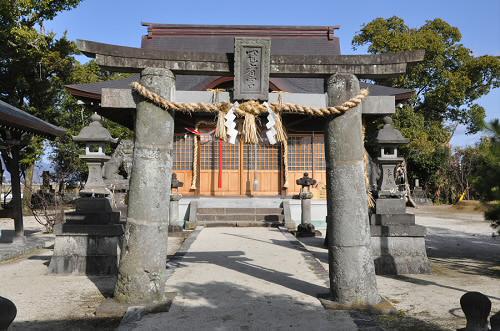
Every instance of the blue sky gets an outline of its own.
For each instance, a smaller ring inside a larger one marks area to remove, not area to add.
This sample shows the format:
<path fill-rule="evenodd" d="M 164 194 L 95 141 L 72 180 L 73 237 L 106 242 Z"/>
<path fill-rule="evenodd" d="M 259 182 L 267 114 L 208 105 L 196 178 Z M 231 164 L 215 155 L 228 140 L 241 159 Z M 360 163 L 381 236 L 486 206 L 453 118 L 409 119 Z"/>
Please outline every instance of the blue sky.
<path fill-rule="evenodd" d="M 46 22 L 46 28 L 60 34 L 66 30 L 70 39 L 85 39 L 121 45 L 140 47 L 141 35 L 146 34 L 146 28 L 141 26 L 141 22 L 207 24 L 254 24 L 277 25 L 341 25 L 336 34 L 340 37 L 342 54 L 355 54 L 366 53 L 366 49 L 352 50 L 351 43 L 352 38 L 362 25 L 378 17 L 390 17 L 395 15 L 404 19 L 409 26 L 416 27 L 424 24 L 427 19 L 442 18 L 460 29 L 463 35 L 462 43 L 473 51 L 475 55 L 500 55 L 500 0 L 425 0 L 415 1 L 393 0 L 363 0 L 353 1 L 345 0 L 323 1 L 314 0 L 304 1 L 291 0 L 287 1 L 265 1 L 257 0 L 247 1 L 225 0 L 209 1 L 127 0 L 84 0 L 77 8 L 60 14 L 51 22 Z M 500 118 L 500 90 L 496 89 L 478 102 L 487 109 L 488 119 Z M 456 147 L 475 143 L 479 136 L 466 136 L 464 128 L 458 127 L 452 142 Z"/>

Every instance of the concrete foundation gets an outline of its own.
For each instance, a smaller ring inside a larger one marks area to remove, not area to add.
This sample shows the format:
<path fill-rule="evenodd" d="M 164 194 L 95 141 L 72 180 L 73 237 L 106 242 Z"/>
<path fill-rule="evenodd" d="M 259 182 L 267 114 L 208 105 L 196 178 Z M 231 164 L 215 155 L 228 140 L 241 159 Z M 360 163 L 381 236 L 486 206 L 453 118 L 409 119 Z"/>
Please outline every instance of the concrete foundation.
<path fill-rule="evenodd" d="M 56 233 L 54 249 L 54 253 L 49 266 L 49 272 L 60 274 L 112 275 L 116 275 L 118 270 L 118 264 L 120 253 L 122 227 L 118 225 L 115 231 L 116 235 L 110 237 L 109 231 L 101 229 L 98 225 L 90 226 L 80 227 L 81 231 L 77 233 L 68 232 L 64 233 Z"/>

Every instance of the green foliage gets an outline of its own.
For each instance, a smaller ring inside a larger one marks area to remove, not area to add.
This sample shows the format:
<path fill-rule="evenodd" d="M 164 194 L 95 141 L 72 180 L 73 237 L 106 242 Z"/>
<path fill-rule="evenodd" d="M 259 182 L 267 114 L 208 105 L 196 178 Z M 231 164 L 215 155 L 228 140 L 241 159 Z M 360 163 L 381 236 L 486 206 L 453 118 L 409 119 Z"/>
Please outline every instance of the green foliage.
<path fill-rule="evenodd" d="M 447 121 L 466 125 L 469 133 L 479 132 L 484 127 L 484 108 L 474 103 L 477 99 L 486 94 L 493 88 L 500 86 L 500 58 L 493 56 L 486 56 L 474 57 L 471 50 L 463 46 L 460 42 L 462 37 L 459 30 L 441 19 L 436 19 L 426 22 L 421 28 L 411 28 L 406 25 L 403 19 L 396 17 L 386 19 L 378 18 L 365 25 L 354 38 L 352 44 L 356 47 L 369 44 L 368 51 L 374 53 L 396 52 L 422 49 L 426 51 L 424 61 L 413 66 L 408 74 L 397 78 L 381 79 L 376 82 L 385 85 L 415 89 L 417 94 L 413 104 L 416 111 L 423 112 L 427 120 Z"/>
<path fill-rule="evenodd" d="M 487 136 L 480 142 L 476 148 L 478 156 L 475 171 L 472 177 L 473 186 L 480 199 L 486 201 L 493 201 L 489 209 L 485 214 L 486 219 L 491 221 L 493 226 L 498 228 L 500 233 L 500 121 L 496 119 L 486 126 Z"/>
<path fill-rule="evenodd" d="M 82 65 L 72 57 L 77 51 L 75 44 L 68 40 L 65 34 L 60 39 L 53 33 L 45 33 L 43 25 L 44 21 L 53 19 L 59 12 L 76 7 L 81 0 L 0 0 L 0 99 L 9 103 L 40 118 L 67 129 L 67 135 L 58 139 L 51 144 L 52 153 L 51 157 L 56 174 L 60 182 L 81 180 L 85 176 L 86 168 L 77 156 L 81 148 L 72 141 L 71 136 L 76 135 L 84 125 L 88 124 L 90 113 L 84 112 L 82 106 L 66 92 L 64 85 L 74 83 L 88 83 L 122 77 L 111 73 L 101 71 L 97 64 L 91 62 Z M 26 140 L 21 163 L 27 169 L 42 155 L 44 144 L 40 138 L 32 138 L 31 142 Z M 130 136 L 130 131 L 108 121 L 104 121 L 114 136 L 121 137 Z"/>
<path fill-rule="evenodd" d="M 498 119 L 489 124 L 486 130 L 489 135 L 481 140 L 481 141 L 475 148 L 478 154 L 478 158 L 473 179 L 473 185 L 480 198 L 487 201 L 500 200 L 500 127 Z"/>
<path fill-rule="evenodd" d="M 425 183 L 428 190 L 434 193 L 438 200 L 445 191 L 446 200 L 457 194 L 451 192 L 460 188 L 450 174 L 457 162 L 453 157 L 449 143 L 454 131 L 458 124 L 466 125 L 467 133 L 476 133 L 484 128 L 485 109 L 474 102 L 479 98 L 485 95 L 492 89 L 500 86 L 500 57 L 484 56 L 474 57 L 471 50 L 460 43 L 462 37 L 459 29 L 440 19 L 429 20 L 420 28 L 410 28 L 399 16 L 386 19 L 378 18 L 363 26 L 361 30 L 354 38 L 352 43 L 354 48 L 367 45 L 370 53 L 382 53 L 408 51 L 422 49 L 426 51 L 424 61 L 410 67 L 406 75 L 394 78 L 376 79 L 376 84 L 413 89 L 417 92 L 410 104 L 398 110 L 395 116 L 395 124 L 410 141 L 408 145 L 401 148 L 403 156 L 407 159 L 410 178 L 420 178 Z"/>
<path fill-rule="evenodd" d="M 426 121 L 424 115 L 413 110 L 411 106 L 406 105 L 402 108 L 397 110 L 393 118 L 395 125 L 410 142 L 406 145 L 401 146 L 400 150 L 407 160 L 409 180 L 413 182 L 415 178 L 426 179 L 429 184 L 427 188 L 432 191 L 437 191 L 442 184 L 439 180 L 441 176 L 440 171 L 443 164 L 447 161 L 450 152 L 448 144 L 451 134 L 450 130 L 443 127 L 439 121 Z"/>
<path fill-rule="evenodd" d="M 43 27 L 43 21 L 52 19 L 61 11 L 75 7 L 81 0 L 6 0 L 0 2 L 0 99 L 45 120 L 53 121 L 57 114 L 56 105 L 64 84 L 68 79 L 75 61 L 71 55 L 76 52 L 75 45 L 64 36 L 58 39 L 53 33 L 45 33 Z M 22 166 L 27 167 L 32 166 L 42 153 L 42 141 L 38 138 L 33 138 L 22 152 Z"/>
<path fill-rule="evenodd" d="M 78 155 L 83 153 L 83 146 L 75 143 L 71 137 L 77 135 L 83 127 L 90 123 L 90 116 L 92 113 L 92 106 L 78 104 L 77 100 L 70 95 L 65 89 L 62 88 L 58 108 L 57 125 L 67 129 L 67 135 L 57 139 L 52 143 L 52 152 L 50 158 L 52 162 L 57 180 L 62 183 L 74 184 L 75 182 L 85 180 L 87 173 L 87 166 L 79 159 Z M 76 62 L 71 73 L 69 84 L 90 83 L 112 79 L 122 78 L 123 74 L 116 74 L 101 70 L 94 60 L 87 63 L 83 64 Z M 132 132 L 128 129 L 111 121 L 103 119 L 102 123 L 110 132 L 113 137 L 121 139 L 126 139 L 132 137 Z M 106 152 L 110 153 L 111 149 Z"/>
<path fill-rule="evenodd" d="M 59 12 L 73 8 L 79 4 L 81 0 L 5 0 L 0 2 L 0 22 L 2 27 L 19 25 L 24 26 L 31 27 L 44 21 L 53 19 Z"/>

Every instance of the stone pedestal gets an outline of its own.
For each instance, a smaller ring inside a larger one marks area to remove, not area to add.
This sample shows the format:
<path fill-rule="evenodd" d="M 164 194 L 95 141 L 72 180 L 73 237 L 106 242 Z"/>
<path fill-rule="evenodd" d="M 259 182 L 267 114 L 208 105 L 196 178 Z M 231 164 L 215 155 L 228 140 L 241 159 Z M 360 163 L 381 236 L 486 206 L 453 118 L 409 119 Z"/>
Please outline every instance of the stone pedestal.
<path fill-rule="evenodd" d="M 415 216 L 412 214 L 407 214 L 404 199 L 394 198 L 378 198 L 376 202 L 375 214 L 372 214 L 370 219 L 371 227 L 371 248 L 372 256 L 374 260 L 376 273 L 380 275 L 393 274 L 412 274 L 431 273 L 431 268 L 426 254 L 425 241 L 425 228 L 415 224 Z"/>
<path fill-rule="evenodd" d="M 172 194 L 170 198 L 169 219 L 169 232 L 182 232 L 184 227 L 184 221 L 183 219 L 179 220 L 179 201 L 182 197 L 182 195 L 180 194 Z"/>
<path fill-rule="evenodd" d="M 54 229 L 56 236 L 53 255 L 49 267 L 49 272 L 60 274 L 113 275 L 117 274 L 121 243 L 124 227 L 120 220 L 120 213 L 112 209 L 110 200 L 106 198 L 95 198 L 85 197 L 77 200 L 75 212 L 65 213 L 65 223 L 56 225 Z"/>
<path fill-rule="evenodd" d="M 431 205 L 433 204 L 431 199 L 428 198 L 426 192 L 420 187 L 416 186 L 413 190 L 412 194 L 413 196 L 413 200 L 419 205 Z"/>
<path fill-rule="evenodd" d="M 301 200 L 301 224 L 298 225 L 297 230 L 297 237 L 311 237 L 315 236 L 315 228 L 311 221 L 311 203 L 312 193 L 306 192 L 308 193 L 301 193 L 299 196 Z"/>

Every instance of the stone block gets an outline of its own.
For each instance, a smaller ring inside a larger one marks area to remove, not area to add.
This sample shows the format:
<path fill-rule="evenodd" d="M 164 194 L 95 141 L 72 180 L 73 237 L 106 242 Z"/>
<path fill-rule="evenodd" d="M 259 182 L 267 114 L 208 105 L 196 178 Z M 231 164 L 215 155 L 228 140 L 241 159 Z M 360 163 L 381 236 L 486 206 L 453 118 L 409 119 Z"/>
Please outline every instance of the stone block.
<path fill-rule="evenodd" d="M 371 224 L 374 225 L 384 225 L 382 226 L 391 225 L 415 225 L 415 215 L 411 214 L 398 214 L 390 215 L 381 214 L 383 215 L 377 214 L 372 214 L 371 217 Z"/>
<path fill-rule="evenodd" d="M 197 222 L 214 221 L 216 217 L 216 215 L 197 215 L 196 220 Z"/>
<path fill-rule="evenodd" d="M 107 275 L 113 275 L 117 273 L 120 254 L 121 240 L 124 231 L 122 224 L 105 224 L 101 225 L 91 224 L 59 224 L 55 230 L 56 234 L 54 249 L 54 253 L 49 266 L 49 272 L 55 273 L 70 274 Z"/>
<path fill-rule="evenodd" d="M 60 274 L 75 274 L 98 275 L 116 275 L 118 270 L 118 256 L 107 256 L 101 255 L 85 256 L 72 255 L 68 256 L 52 256 L 48 272 Z"/>
<path fill-rule="evenodd" d="M 216 221 L 255 221 L 255 215 L 249 215 L 237 214 L 231 215 L 225 214 L 227 215 L 216 215 L 215 218 Z"/>
<path fill-rule="evenodd" d="M 255 214 L 256 210 L 255 208 L 225 208 L 223 213 L 226 214 Z"/>
<path fill-rule="evenodd" d="M 194 200 L 192 200 L 191 202 L 190 200 L 188 207 L 186 211 L 187 216 L 187 220 L 185 223 L 185 229 L 188 230 L 193 230 L 196 228 L 197 224 L 197 213 L 199 208 L 198 207 L 198 201 Z"/>
<path fill-rule="evenodd" d="M 281 215 L 283 212 L 282 208 L 257 208 L 256 207 L 255 212 L 257 215 L 265 215 L 263 214 L 270 215 Z"/>
<path fill-rule="evenodd" d="M 235 37 L 234 62 L 234 99 L 239 100 L 268 100 L 271 47 L 271 38 L 259 38 Z"/>
<path fill-rule="evenodd" d="M 388 225 L 384 226 L 380 225 L 371 225 L 371 234 L 372 238 L 375 237 L 424 237 L 426 233 L 425 227 L 417 225 Z"/>
<path fill-rule="evenodd" d="M 198 208 L 197 211 L 198 214 L 209 215 L 225 214 L 224 213 L 224 208 Z"/>
<path fill-rule="evenodd" d="M 429 261 L 427 257 L 424 237 L 415 237 L 393 236 L 391 237 L 372 237 L 371 244 L 371 254 L 375 264 L 375 270 L 377 274 L 382 275 L 417 274 L 430 273 L 431 269 Z"/>
<path fill-rule="evenodd" d="M 296 228 L 295 222 L 293 221 L 292 216 L 290 202 L 290 200 L 286 199 L 284 200 L 283 201 L 283 214 L 285 226 L 288 230 L 295 230 Z"/>
<path fill-rule="evenodd" d="M 111 200 L 107 198 L 100 198 L 82 197 L 77 199 L 75 203 L 76 211 L 79 212 L 89 212 L 93 213 L 102 212 L 112 212 L 113 210 L 111 204 Z"/>
<path fill-rule="evenodd" d="M 65 213 L 64 217 L 66 222 L 66 223 L 79 224 L 111 224 L 120 222 L 121 215 L 119 211 L 114 211 L 112 212 L 71 212 Z"/>
<path fill-rule="evenodd" d="M 406 203 L 404 199 L 394 199 L 388 198 L 386 199 L 377 199 L 376 202 L 376 214 L 382 215 L 382 214 L 386 215 L 391 214 L 405 214 L 406 212 Z"/>
<path fill-rule="evenodd" d="M 168 228 L 168 232 L 171 233 L 177 232 L 181 232 L 183 231 L 183 227 L 179 225 L 169 225 Z"/>
<path fill-rule="evenodd" d="M 276 223 L 283 223 L 283 219 L 284 219 L 283 215 L 256 215 L 255 218 L 256 221 L 260 221 Z"/>
<path fill-rule="evenodd" d="M 65 223 L 57 230 L 62 232 L 55 233 L 58 234 L 71 235 L 69 234 L 77 235 L 100 236 L 106 237 L 109 236 L 121 236 L 124 232 L 124 226 L 121 224 L 105 224 L 101 225 L 95 224 L 69 224 Z"/>

